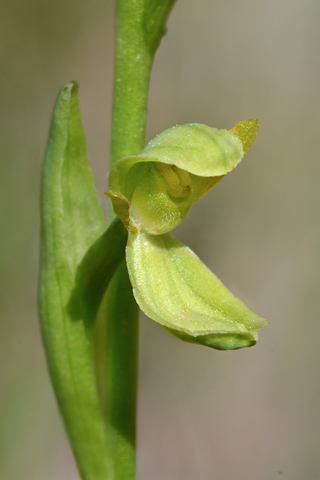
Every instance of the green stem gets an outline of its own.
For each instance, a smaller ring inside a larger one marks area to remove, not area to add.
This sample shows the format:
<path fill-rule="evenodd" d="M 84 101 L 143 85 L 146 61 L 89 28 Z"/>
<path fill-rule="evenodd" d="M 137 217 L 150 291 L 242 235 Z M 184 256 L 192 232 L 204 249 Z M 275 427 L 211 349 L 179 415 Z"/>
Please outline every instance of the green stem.
<path fill-rule="evenodd" d="M 136 407 L 138 352 L 138 308 L 132 294 L 132 288 L 128 276 L 125 262 L 123 262 L 114 276 L 107 291 L 106 314 L 108 319 L 107 328 L 107 387 L 106 404 L 107 420 L 109 428 L 110 452 L 112 456 L 112 462 L 115 480 L 130 480 L 135 478 L 136 450 Z"/>
<path fill-rule="evenodd" d="M 111 166 L 119 159 L 125 156 L 139 154 L 145 143 L 145 130 L 149 84 L 154 55 L 166 30 L 165 24 L 175 0 L 117 0 L 116 21 L 116 49 L 112 125 Z M 110 216 L 114 215 L 112 210 Z"/>
<path fill-rule="evenodd" d="M 175 0 L 118 0 L 116 15 L 116 49 L 112 125 L 111 166 L 119 159 L 125 156 L 138 154 L 143 148 L 145 143 L 145 129 L 149 84 L 154 54 L 165 31 L 164 24 Z M 112 280 L 108 289 L 106 306 L 107 314 L 107 349 L 106 418 L 111 436 L 111 446 L 114 480 L 134 480 L 136 467 L 136 411 L 138 340 L 138 308 L 133 297 L 125 263 L 123 263 Z M 110 214 L 110 221 L 115 217 L 112 208 Z"/>
<path fill-rule="evenodd" d="M 137 154 L 143 149 L 145 141 L 145 132 L 146 114 L 149 83 L 153 58 L 144 41 L 141 22 L 143 15 L 144 0 L 139 0 L 134 2 L 126 0 L 118 0 L 116 16 L 117 20 L 116 25 L 116 56 L 112 124 L 111 166 L 121 157 Z"/>
<path fill-rule="evenodd" d="M 136 413 L 138 346 L 138 308 L 134 300 L 125 263 L 113 279 L 108 290 L 107 309 L 107 381 L 106 387 L 107 421 L 110 433 L 112 460 L 115 480 L 134 480 L 136 476 Z M 139 153 L 144 148 L 147 101 L 152 62 L 150 54 L 143 43 L 139 22 L 143 1 L 129 2 L 125 0 L 118 0 L 117 5 L 115 82 L 114 87 L 112 125 L 111 166 L 120 158 L 127 155 Z M 115 216 L 111 208 L 110 220 Z"/>

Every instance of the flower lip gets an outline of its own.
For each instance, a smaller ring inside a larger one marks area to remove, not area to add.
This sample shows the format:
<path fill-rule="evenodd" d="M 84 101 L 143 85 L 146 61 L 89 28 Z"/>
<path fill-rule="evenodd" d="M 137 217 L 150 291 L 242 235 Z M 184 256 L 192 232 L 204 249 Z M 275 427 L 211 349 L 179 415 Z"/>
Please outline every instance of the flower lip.
<path fill-rule="evenodd" d="M 160 235 L 148 235 L 141 230 L 135 236 L 129 233 L 126 251 L 126 260 L 129 275 L 136 301 L 145 314 L 158 323 L 172 335 L 186 342 L 200 344 L 221 350 L 237 349 L 254 345 L 258 339 L 257 330 L 267 324 L 266 320 L 252 312 L 240 299 L 236 298 L 190 249 L 170 234 Z"/>

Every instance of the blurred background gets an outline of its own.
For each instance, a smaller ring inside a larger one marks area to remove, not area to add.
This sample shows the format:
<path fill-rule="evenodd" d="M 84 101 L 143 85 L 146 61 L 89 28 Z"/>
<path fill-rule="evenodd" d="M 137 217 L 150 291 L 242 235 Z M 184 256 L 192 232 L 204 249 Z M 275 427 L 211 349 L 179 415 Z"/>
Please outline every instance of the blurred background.
<path fill-rule="evenodd" d="M 176 232 L 236 295 L 271 323 L 261 331 L 256 347 L 232 352 L 221 352 L 178 342 L 149 319 L 142 317 L 139 398 L 139 480 L 270 480 L 280 478 L 294 480 L 316 480 L 320 478 L 320 385 L 319 378 L 320 342 L 319 299 L 320 261 L 319 190 L 320 67 L 320 3 L 313 0 L 271 0 L 267 2 L 225 0 L 178 0 L 168 23 L 168 31 L 157 54 L 151 81 L 147 138 L 176 123 L 199 122 L 220 128 L 231 128 L 240 120 L 257 117 L 262 121 L 258 138 L 241 165 L 199 202 Z M 101 201 L 106 209 L 105 189 L 109 158 L 114 38 L 114 1 L 79 2 L 75 0 L 2 0 L 0 4 L 0 80 L 1 236 L 0 409 L 0 480 L 79 480 L 49 383 L 37 317 L 37 288 L 40 174 L 54 101 L 61 86 L 68 80 L 80 81 L 80 100 L 88 146 Z"/>

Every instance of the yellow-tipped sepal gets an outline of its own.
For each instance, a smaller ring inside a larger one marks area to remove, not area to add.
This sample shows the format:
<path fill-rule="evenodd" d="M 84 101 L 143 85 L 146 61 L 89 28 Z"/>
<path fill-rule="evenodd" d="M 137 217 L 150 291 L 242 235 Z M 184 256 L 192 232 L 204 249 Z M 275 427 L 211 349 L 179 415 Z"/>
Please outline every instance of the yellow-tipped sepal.
<path fill-rule="evenodd" d="M 168 232 L 180 224 L 187 214 L 192 205 L 205 194 L 240 162 L 256 135 L 259 122 L 255 120 L 248 120 L 240 123 L 230 131 L 213 128 L 200 124 L 188 124 L 171 127 L 152 139 L 139 155 L 126 157 L 116 162 L 109 175 L 109 182 L 110 190 L 108 194 L 113 202 L 115 211 L 122 218 L 123 210 L 126 210 L 124 224 L 130 231 L 132 224 L 148 233 L 158 235 Z"/>

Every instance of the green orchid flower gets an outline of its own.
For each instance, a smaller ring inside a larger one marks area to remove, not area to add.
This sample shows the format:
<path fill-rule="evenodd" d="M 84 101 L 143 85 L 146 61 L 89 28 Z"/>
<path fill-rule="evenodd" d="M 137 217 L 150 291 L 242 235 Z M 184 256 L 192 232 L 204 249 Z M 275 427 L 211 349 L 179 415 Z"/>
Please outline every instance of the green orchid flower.
<path fill-rule="evenodd" d="M 125 157 L 116 162 L 109 175 L 109 189 L 106 193 L 111 198 L 115 212 L 129 232 L 126 250 L 126 261 L 134 296 L 142 311 L 173 335 L 185 341 L 204 345 L 222 350 L 236 349 L 254 345 L 258 339 L 257 330 L 267 324 L 266 320 L 255 314 L 240 300 L 233 295 L 190 249 L 168 232 L 180 224 L 192 206 L 240 162 L 256 137 L 260 121 L 248 120 L 238 123 L 231 131 L 215 129 L 201 124 L 186 124 L 169 128 L 151 140 L 139 155 Z"/>

